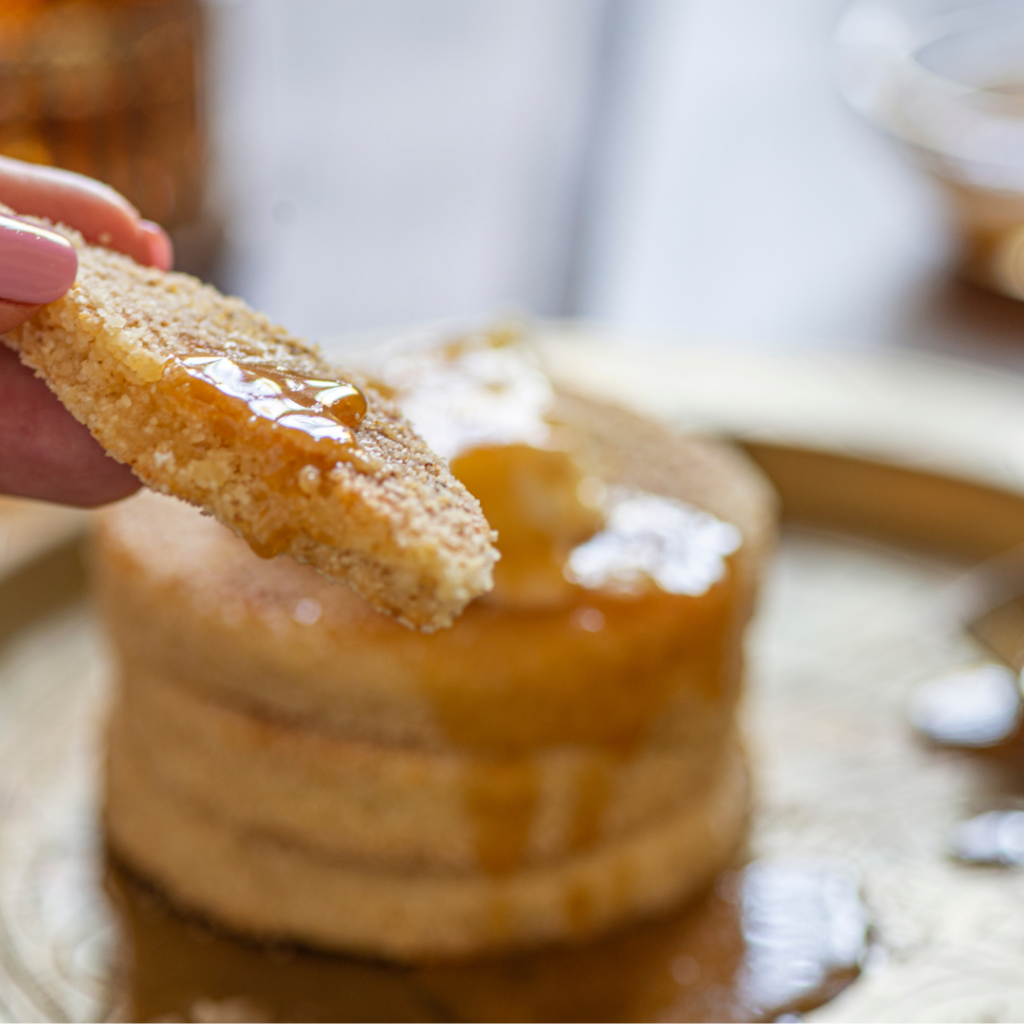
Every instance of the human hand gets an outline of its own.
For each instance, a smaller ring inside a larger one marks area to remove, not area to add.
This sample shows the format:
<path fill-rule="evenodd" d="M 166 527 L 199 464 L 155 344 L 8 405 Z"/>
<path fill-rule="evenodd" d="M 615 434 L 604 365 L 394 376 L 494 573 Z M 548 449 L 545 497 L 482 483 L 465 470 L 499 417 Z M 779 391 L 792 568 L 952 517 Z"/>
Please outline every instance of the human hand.
<path fill-rule="evenodd" d="M 128 467 L 111 459 L 83 425 L 76 421 L 32 371 L 20 363 L 15 352 L 0 344 L 0 493 L 90 508 L 128 496 L 141 486 Z M 174 259 L 170 240 L 159 226 L 141 219 L 137 211 L 117 192 L 94 180 L 73 173 L 0 157 L 0 202 L 20 214 L 38 216 L 76 228 L 88 241 L 121 251 L 142 264 L 169 270 Z M 29 320 L 40 305 L 61 297 L 74 283 L 78 258 L 73 246 L 62 236 L 0 213 L 0 335 Z"/>

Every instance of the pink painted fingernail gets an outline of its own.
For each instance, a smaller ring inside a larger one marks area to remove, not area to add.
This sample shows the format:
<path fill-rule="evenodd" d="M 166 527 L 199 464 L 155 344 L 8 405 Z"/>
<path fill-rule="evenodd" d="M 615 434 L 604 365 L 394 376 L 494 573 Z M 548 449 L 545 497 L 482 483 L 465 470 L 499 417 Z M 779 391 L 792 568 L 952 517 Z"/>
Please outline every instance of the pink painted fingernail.
<path fill-rule="evenodd" d="M 174 257 L 173 245 L 169 237 L 162 227 L 154 222 L 146 220 L 141 220 L 140 225 L 147 244 L 150 265 L 166 271 L 172 269 Z"/>
<path fill-rule="evenodd" d="M 0 298 L 15 302 L 36 305 L 53 301 L 65 293 L 74 282 L 77 270 L 77 253 L 69 241 L 57 233 L 0 213 Z"/>

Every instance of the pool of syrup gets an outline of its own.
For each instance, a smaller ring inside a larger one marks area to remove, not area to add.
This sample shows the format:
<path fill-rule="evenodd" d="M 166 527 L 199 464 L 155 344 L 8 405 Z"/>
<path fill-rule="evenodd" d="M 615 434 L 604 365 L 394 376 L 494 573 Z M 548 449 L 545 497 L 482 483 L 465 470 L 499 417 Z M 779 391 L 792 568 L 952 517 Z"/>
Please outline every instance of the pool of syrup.
<path fill-rule="evenodd" d="M 855 876 L 841 864 L 822 861 L 760 860 L 721 875 L 711 892 L 678 911 L 581 945 L 549 948 L 504 957 L 411 966 L 282 946 L 267 946 L 228 935 L 180 912 L 109 857 L 106 882 L 120 925 L 119 1017 L 126 1020 L 241 1021 L 770 1021 L 805 1012 L 831 999 L 857 977 L 869 943 L 869 925 Z"/>
<path fill-rule="evenodd" d="M 967 631 L 995 657 L 922 682 L 915 689 L 908 711 L 909 721 L 918 734 L 936 746 L 967 750 L 988 751 L 1016 762 L 1024 750 L 1024 727 L 1020 679 L 1024 663 L 1024 598 L 1016 596 L 987 608 L 974 620 L 963 624 Z"/>
<path fill-rule="evenodd" d="M 958 822 L 947 837 L 946 853 L 959 863 L 981 867 L 1010 869 L 1024 867 L 1024 693 L 1024 596 L 1018 595 L 989 607 L 964 627 L 998 660 L 986 660 L 919 683 L 908 707 L 908 721 L 920 737 L 933 745 L 987 760 L 999 782 L 999 793 L 993 805 Z"/>

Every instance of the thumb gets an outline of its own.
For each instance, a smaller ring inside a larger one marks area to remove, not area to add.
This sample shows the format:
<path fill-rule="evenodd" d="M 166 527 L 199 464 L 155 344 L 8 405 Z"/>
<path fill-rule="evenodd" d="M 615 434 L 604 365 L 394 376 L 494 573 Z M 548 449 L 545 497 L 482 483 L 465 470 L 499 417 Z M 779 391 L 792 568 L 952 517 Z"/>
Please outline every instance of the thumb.
<path fill-rule="evenodd" d="M 64 294 L 73 283 L 77 272 L 77 253 L 69 241 L 55 232 L 0 213 L 0 334 L 8 331 L 30 317 L 38 305 L 52 301 Z"/>

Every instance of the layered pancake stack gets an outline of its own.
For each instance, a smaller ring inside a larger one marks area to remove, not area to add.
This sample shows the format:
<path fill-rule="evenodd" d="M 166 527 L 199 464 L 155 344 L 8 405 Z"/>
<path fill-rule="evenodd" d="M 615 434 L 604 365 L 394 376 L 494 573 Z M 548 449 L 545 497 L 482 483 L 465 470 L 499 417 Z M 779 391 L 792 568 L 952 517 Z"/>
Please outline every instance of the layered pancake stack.
<path fill-rule="evenodd" d="M 450 629 L 427 635 L 406 628 L 287 557 L 264 562 L 222 526 L 172 499 L 147 494 L 104 513 L 98 532 L 98 572 L 103 609 L 116 654 L 120 681 L 110 722 L 106 822 L 114 854 L 182 906 L 244 934 L 413 961 L 474 954 L 587 936 L 673 906 L 705 886 L 741 846 L 748 809 L 747 775 L 734 720 L 742 679 L 742 640 L 773 526 L 773 498 L 758 472 L 731 448 L 681 436 L 639 416 L 555 389 L 522 346 L 504 337 L 482 337 L 389 360 L 379 371 L 419 432 L 477 497 L 500 537 L 495 592 L 472 603 Z"/>

